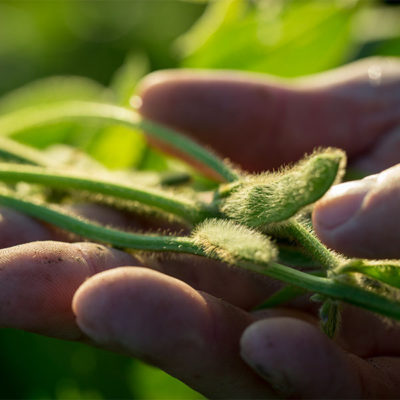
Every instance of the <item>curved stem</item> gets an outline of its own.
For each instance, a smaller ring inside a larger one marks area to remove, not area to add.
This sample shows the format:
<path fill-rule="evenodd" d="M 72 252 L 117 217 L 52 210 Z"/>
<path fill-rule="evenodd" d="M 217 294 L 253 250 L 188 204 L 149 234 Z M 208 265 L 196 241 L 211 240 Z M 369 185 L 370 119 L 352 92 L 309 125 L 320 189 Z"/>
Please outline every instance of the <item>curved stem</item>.
<path fill-rule="evenodd" d="M 54 188 L 59 188 L 67 190 L 74 189 L 79 189 L 94 193 L 98 193 L 116 198 L 133 200 L 149 206 L 155 207 L 180 217 L 191 223 L 196 223 L 208 218 L 217 216 L 215 211 L 214 211 L 204 203 L 200 203 L 168 193 L 168 192 L 145 187 L 127 185 L 121 184 L 86 176 L 82 174 L 68 174 L 55 169 L 18 165 L 0 163 L 0 180 L 7 182 L 17 182 L 22 181 L 30 183 L 36 183 L 48 186 Z"/>
<path fill-rule="evenodd" d="M 282 228 L 283 232 L 291 238 L 295 240 L 306 249 L 309 255 L 323 267 L 326 269 L 331 269 L 337 267 L 341 261 L 340 258 L 327 248 L 324 244 L 319 241 L 317 237 L 304 226 L 299 222 L 295 220 L 291 220 L 286 223 L 282 224 Z"/>
<path fill-rule="evenodd" d="M 229 182 L 237 180 L 239 176 L 236 172 L 217 156 L 187 137 L 161 125 L 154 122 L 143 119 L 139 114 L 129 109 L 114 105 L 81 101 L 79 102 L 70 102 L 60 103 L 50 106 L 33 107 L 18 111 L 4 116 L 0 118 L 0 135 L 11 135 L 20 131 L 41 125 L 54 123 L 64 120 L 80 118 L 87 119 L 98 119 L 117 123 L 140 129 L 146 134 L 155 138 L 190 156 L 190 157 L 213 170 L 224 179 Z"/>
<path fill-rule="evenodd" d="M 203 250 L 191 238 L 183 237 L 142 235 L 129 233 L 104 227 L 84 220 L 57 209 L 42 204 L 24 200 L 3 188 L 0 192 L 0 204 L 7 206 L 62 228 L 97 241 L 108 243 L 116 247 L 152 251 L 169 251 L 206 256 Z M 263 265 L 244 261 L 240 261 L 236 264 L 242 268 L 257 272 L 290 284 L 365 308 L 396 319 L 400 320 L 400 303 L 366 290 L 333 279 L 314 276 L 285 266 L 274 262 Z"/>
<path fill-rule="evenodd" d="M 60 209 L 52 208 L 46 205 L 30 201 L 26 201 L 3 189 L 0 189 L 0 204 L 14 209 L 21 212 L 79 235 L 98 241 L 108 243 L 116 247 L 129 249 L 153 251 L 169 251 L 199 255 L 203 255 L 203 251 L 198 246 L 194 244 L 190 238 L 169 236 L 158 236 L 135 234 L 109 228 L 95 224 L 78 217 L 72 215 Z"/>
<path fill-rule="evenodd" d="M 0 137 L 0 157 L 13 160 L 13 161 L 26 163 L 29 164 L 41 166 L 47 166 L 52 165 L 52 162 L 41 152 L 33 148 L 19 143 L 11 139 L 4 137 Z"/>
<path fill-rule="evenodd" d="M 271 262 L 263 267 L 259 265 L 246 263 L 240 264 L 239 266 L 268 276 L 298 287 L 325 295 L 387 316 L 395 319 L 400 320 L 400 303 L 361 288 L 326 278 L 316 276 L 293 269 L 274 262 Z"/>

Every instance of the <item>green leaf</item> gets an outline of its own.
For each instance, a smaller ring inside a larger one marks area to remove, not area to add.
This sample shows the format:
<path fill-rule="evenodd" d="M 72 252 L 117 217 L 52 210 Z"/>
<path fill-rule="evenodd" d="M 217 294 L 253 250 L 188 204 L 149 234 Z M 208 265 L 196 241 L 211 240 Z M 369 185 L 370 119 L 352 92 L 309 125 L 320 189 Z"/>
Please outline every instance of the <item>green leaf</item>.
<path fill-rule="evenodd" d="M 69 100 L 94 100 L 98 101 L 105 100 L 109 102 L 113 100 L 112 93 L 103 86 L 90 79 L 80 77 L 68 76 L 58 76 L 56 77 L 46 78 L 28 84 L 7 94 L 0 99 L 0 116 L 33 106 L 43 106 L 58 103 Z M 49 126 L 29 129 L 13 135 L 13 139 L 38 148 L 43 148 L 55 143 L 81 144 L 98 131 L 100 127 L 95 123 L 86 123 L 69 121 L 56 123 Z"/>
<path fill-rule="evenodd" d="M 306 290 L 293 285 L 286 285 L 281 289 L 277 291 L 261 304 L 254 309 L 259 310 L 280 306 L 287 303 L 292 300 L 306 293 Z"/>
<path fill-rule="evenodd" d="M 100 134 L 96 136 L 96 140 L 93 140 L 87 152 L 94 158 L 110 169 L 123 169 L 131 167 L 137 167 L 140 163 L 142 161 L 147 144 L 145 138 L 138 130 L 134 130 L 123 126 L 110 126 Z"/>
<path fill-rule="evenodd" d="M 375 260 L 377 261 L 362 260 L 356 259 L 358 260 L 353 260 L 341 266 L 334 271 L 336 275 L 337 274 L 360 273 L 374 279 L 376 279 L 389 285 L 400 289 L 400 260 Z"/>
<path fill-rule="evenodd" d="M 140 79 L 150 72 L 150 68 L 149 61 L 145 54 L 141 53 L 130 53 L 122 65 L 113 75 L 110 86 L 117 98 L 118 104 L 126 106 L 130 104 L 130 100 L 134 94 L 138 83 Z"/>
<path fill-rule="evenodd" d="M 251 227 L 258 227 L 286 220 L 298 213 L 306 206 L 315 202 L 343 175 L 345 160 L 345 155 L 343 151 L 336 149 L 327 149 L 313 154 L 299 163 L 290 170 L 272 174 L 262 174 L 258 176 L 251 176 L 245 181 L 233 189 L 233 193 L 222 201 L 221 211 L 229 217 L 241 223 Z"/>
<path fill-rule="evenodd" d="M 340 317 L 341 319 L 340 311 L 340 307 L 338 301 L 328 298 L 323 302 L 323 303 L 319 311 L 320 321 L 320 325 L 323 331 L 328 337 L 333 338 L 335 334 L 340 323 Z"/>
<path fill-rule="evenodd" d="M 46 78 L 35 81 L 28 84 L 7 94 L 0 98 L 0 115 L 31 106 L 35 106 L 48 104 L 70 100 L 87 100 L 108 101 L 112 99 L 112 94 L 105 87 L 90 79 L 82 77 L 68 76 L 56 76 L 54 77 Z"/>
<path fill-rule="evenodd" d="M 203 17 L 178 43 L 182 49 L 183 66 L 195 68 L 235 69 L 268 73 L 280 76 L 291 77 L 319 72 L 342 64 L 347 58 L 352 49 L 351 32 L 353 18 L 358 4 L 345 4 L 339 1 L 323 2 L 319 0 L 307 0 L 296 2 L 276 2 L 272 3 L 256 2 L 252 5 L 246 0 L 241 1 L 228 1 L 211 3 Z"/>
<path fill-rule="evenodd" d="M 200 246 L 209 257 L 215 258 L 227 263 L 232 264 L 243 262 L 259 263 L 264 265 L 277 258 L 277 251 L 275 245 L 265 236 L 258 232 L 241 225 L 236 224 L 231 221 L 225 220 L 209 219 L 196 227 L 192 234 L 192 237 L 196 245 Z"/>

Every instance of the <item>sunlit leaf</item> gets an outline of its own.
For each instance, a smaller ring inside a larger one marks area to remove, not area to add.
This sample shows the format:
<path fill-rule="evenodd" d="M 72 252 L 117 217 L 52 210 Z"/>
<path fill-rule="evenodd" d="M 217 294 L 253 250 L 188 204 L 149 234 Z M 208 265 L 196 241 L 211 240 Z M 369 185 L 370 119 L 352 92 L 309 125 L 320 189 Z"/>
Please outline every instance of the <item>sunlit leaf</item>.
<path fill-rule="evenodd" d="M 53 77 L 39 80 L 28 84 L 7 94 L 0 99 L 0 116 L 26 107 L 33 106 L 51 104 L 67 100 L 102 100 L 112 101 L 113 97 L 110 91 L 103 86 L 90 79 L 78 77 Z M 88 123 L 81 123 L 70 121 L 54 124 L 49 126 L 31 129 L 19 133 L 14 135 L 14 139 L 39 148 L 44 148 L 53 143 L 60 143 L 79 144 L 83 143 L 92 135 L 99 130 L 98 124 Z"/>
<path fill-rule="evenodd" d="M 92 143 L 88 150 L 91 156 L 106 166 L 111 169 L 121 169 L 138 166 L 142 159 L 144 151 L 147 145 L 144 137 L 140 132 L 121 126 L 112 126 L 102 132 Z"/>
<path fill-rule="evenodd" d="M 376 279 L 389 285 L 400 289 L 400 260 L 378 260 L 374 261 L 362 260 L 352 260 L 352 261 L 341 266 L 335 271 L 337 274 L 348 273 L 360 273 L 374 279 Z"/>
<path fill-rule="evenodd" d="M 204 14 L 201 27 L 216 26 L 207 37 L 198 33 L 198 26 L 184 36 L 185 49 L 183 63 L 185 67 L 206 68 L 226 68 L 268 73 L 288 77 L 314 73 L 331 68 L 344 62 L 352 48 L 351 38 L 351 25 L 356 7 L 335 1 L 325 3 L 318 0 L 307 0 L 299 2 L 290 2 L 290 6 L 282 7 L 282 2 L 271 3 L 259 2 L 255 7 L 248 6 L 244 13 L 244 4 L 248 3 L 243 0 L 241 9 L 228 18 L 219 18 L 220 7 L 212 5 L 209 11 Z M 238 2 L 226 2 L 238 9 Z M 189 40 L 194 41 L 191 48 Z"/>
<path fill-rule="evenodd" d="M 150 68 L 149 61 L 145 54 L 141 53 L 133 53 L 128 55 L 125 61 L 119 69 L 115 73 L 112 79 L 110 86 L 117 98 L 119 104 L 127 106 L 131 98 L 135 92 L 136 86 L 140 79 L 148 73 L 150 72 Z"/>

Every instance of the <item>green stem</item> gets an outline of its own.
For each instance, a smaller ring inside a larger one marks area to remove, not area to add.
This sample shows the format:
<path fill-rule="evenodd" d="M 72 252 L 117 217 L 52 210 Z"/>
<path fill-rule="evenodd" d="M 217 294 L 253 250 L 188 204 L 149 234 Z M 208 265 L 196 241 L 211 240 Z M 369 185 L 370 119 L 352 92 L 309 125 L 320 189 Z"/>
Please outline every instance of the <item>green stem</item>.
<path fill-rule="evenodd" d="M 287 223 L 282 224 L 282 228 L 284 233 L 291 238 L 295 240 L 307 250 L 309 255 L 323 267 L 326 269 L 331 269 L 337 267 L 341 261 L 339 257 L 337 256 L 319 241 L 317 237 L 299 222 L 295 220 L 291 220 Z"/>
<path fill-rule="evenodd" d="M 5 115 L 0 120 L 0 135 L 11 135 L 23 130 L 34 127 L 66 120 L 79 118 L 88 119 L 98 119 L 126 125 L 134 128 L 143 130 L 148 135 L 168 144 L 179 151 L 188 155 L 196 161 L 207 166 L 214 171 L 224 179 L 229 182 L 237 180 L 239 176 L 236 172 L 217 156 L 187 137 L 161 125 L 154 122 L 143 119 L 139 114 L 129 109 L 114 105 L 82 101 L 78 102 L 70 102 L 60 103 L 50 106 L 49 105 L 29 108 Z"/>
<path fill-rule="evenodd" d="M 152 251 L 168 251 L 206 256 L 201 247 L 195 244 L 191 238 L 185 237 L 141 235 L 124 232 L 114 229 L 107 228 L 68 214 L 64 211 L 51 208 L 47 205 L 24 200 L 5 189 L 0 189 L 0 204 L 14 209 L 77 234 L 98 241 L 108 243 L 116 247 Z M 372 292 L 331 279 L 319 277 L 304 273 L 277 263 L 271 262 L 266 265 L 259 265 L 247 262 L 238 262 L 239 267 L 254 271 L 304 289 L 338 299 L 382 314 L 400 320 L 400 304 L 396 302 Z"/>
<path fill-rule="evenodd" d="M 116 247 L 128 249 L 155 251 L 169 251 L 192 254 L 203 255 L 203 251 L 199 247 L 194 244 L 190 238 L 169 236 L 158 236 L 135 234 L 121 231 L 101 226 L 70 214 L 60 209 L 51 208 L 47 205 L 21 199 L 8 191 L 0 189 L 0 203 L 4 206 L 9 207 L 46 222 L 79 235 L 98 241 L 108 243 Z"/>
<path fill-rule="evenodd" d="M 268 265 L 262 266 L 248 263 L 238 264 L 242 267 L 268 276 L 298 287 L 325 295 L 366 309 L 375 312 L 400 320 L 400 303 L 396 302 L 367 290 L 330 279 L 311 275 L 282 265 L 271 261 Z"/>
<path fill-rule="evenodd" d="M 39 167 L 8 164 L 0 163 L 0 180 L 7 182 L 17 182 L 21 181 L 40 184 L 55 188 L 59 188 L 67 190 L 74 189 L 84 190 L 89 192 L 102 194 L 116 198 L 132 200 L 157 208 L 178 216 L 191 223 L 196 223 L 210 217 L 215 217 L 217 213 L 205 204 L 197 202 L 171 194 L 165 191 L 137 186 L 125 185 L 82 175 L 64 173 L 56 169 L 42 168 Z"/>
<path fill-rule="evenodd" d="M 12 160 L 17 162 L 21 162 L 34 165 L 43 166 L 48 166 L 52 164 L 52 162 L 42 154 L 42 152 L 36 150 L 28 146 L 26 146 L 8 138 L 4 137 L 0 137 L 0 157 Z"/>

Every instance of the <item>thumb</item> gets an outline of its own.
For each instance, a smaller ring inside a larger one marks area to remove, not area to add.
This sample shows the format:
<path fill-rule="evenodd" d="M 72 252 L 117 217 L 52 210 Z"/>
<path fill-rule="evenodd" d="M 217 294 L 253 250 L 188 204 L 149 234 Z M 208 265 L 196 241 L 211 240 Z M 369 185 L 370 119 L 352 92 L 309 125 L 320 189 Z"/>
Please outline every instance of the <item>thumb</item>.
<path fill-rule="evenodd" d="M 317 235 L 327 246 L 348 256 L 370 258 L 400 258 L 399 240 L 400 236 L 400 224 L 398 223 L 400 216 L 400 164 L 395 166 L 380 173 L 361 180 L 348 182 L 332 187 L 328 193 L 316 204 L 313 214 L 313 222 Z"/>

